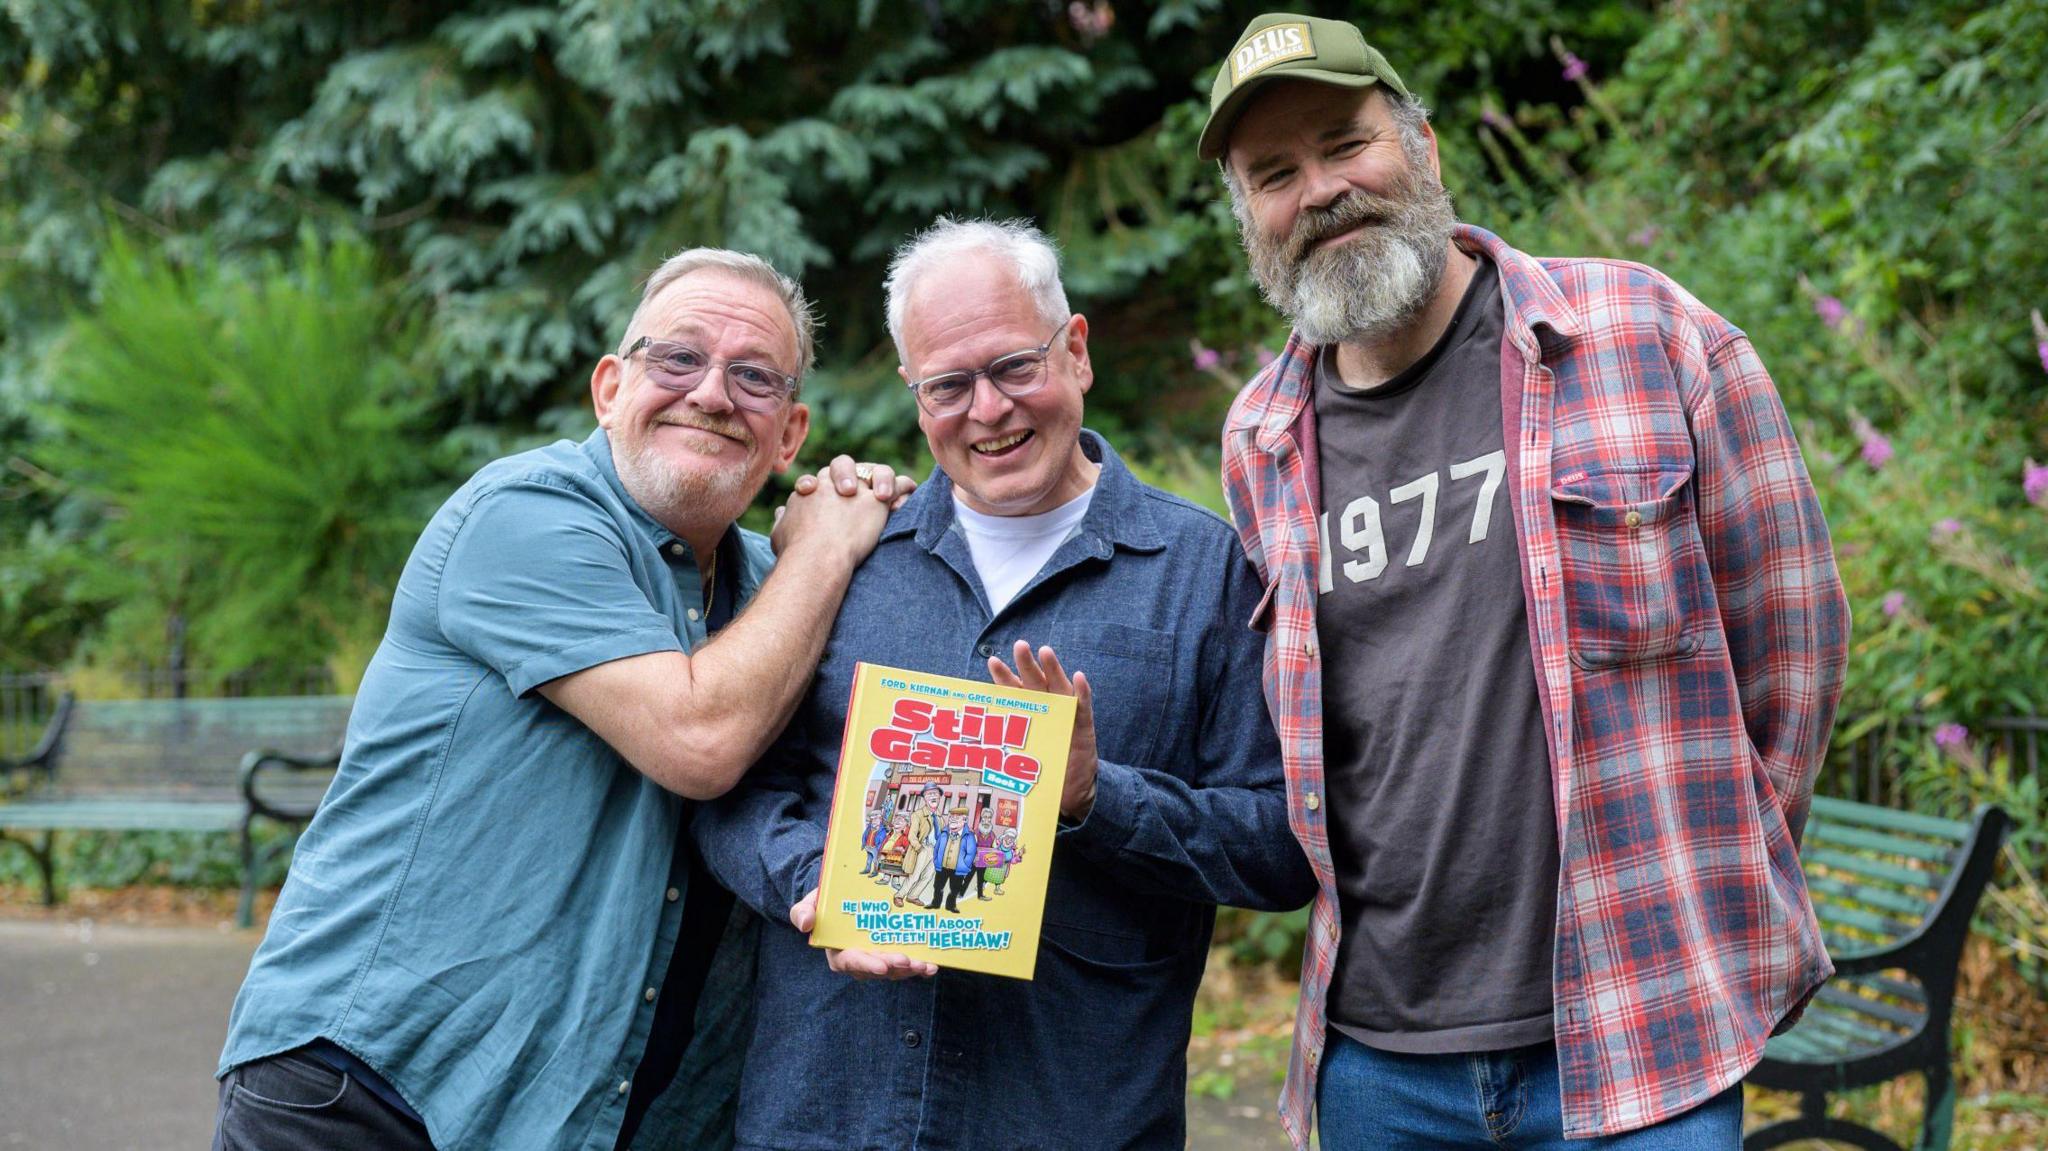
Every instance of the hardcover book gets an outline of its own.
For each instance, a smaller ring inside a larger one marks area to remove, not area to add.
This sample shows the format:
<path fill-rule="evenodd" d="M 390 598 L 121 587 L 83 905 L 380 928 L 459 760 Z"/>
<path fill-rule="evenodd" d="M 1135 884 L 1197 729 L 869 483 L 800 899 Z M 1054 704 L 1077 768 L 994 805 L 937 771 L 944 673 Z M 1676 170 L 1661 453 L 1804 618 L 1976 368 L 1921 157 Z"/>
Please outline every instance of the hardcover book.
<path fill-rule="evenodd" d="M 826 836 L 812 946 L 892 951 L 947 967 L 1031 979 L 1034 972 L 1050 862 L 1075 713 L 1073 698 L 864 663 L 857 665 Z"/>

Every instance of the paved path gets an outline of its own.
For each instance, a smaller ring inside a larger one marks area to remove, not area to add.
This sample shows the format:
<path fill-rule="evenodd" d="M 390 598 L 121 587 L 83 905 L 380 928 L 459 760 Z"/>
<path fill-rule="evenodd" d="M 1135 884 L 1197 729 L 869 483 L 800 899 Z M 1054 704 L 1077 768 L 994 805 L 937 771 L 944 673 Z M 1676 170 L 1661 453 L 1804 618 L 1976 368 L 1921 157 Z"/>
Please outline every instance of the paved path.
<path fill-rule="evenodd" d="M 125 1149 L 204 1148 L 210 1142 L 215 1089 L 211 1074 L 225 1037 L 228 1010 L 258 939 L 256 933 L 180 927 L 133 927 L 72 920 L 59 923 L 0 920 L 0 1086 L 0 1147 Z"/>
<path fill-rule="evenodd" d="M 121 926 L 80 921 L 0 921 L 0 1147 L 112 1151 L 204 1148 L 209 1144 L 216 1093 L 211 1074 L 224 1040 L 228 1011 L 259 935 L 203 928 Z M 1191 1099 L 1190 1146 L 1205 1151 L 1251 1151 L 1287 1147 L 1269 1107 Z"/>

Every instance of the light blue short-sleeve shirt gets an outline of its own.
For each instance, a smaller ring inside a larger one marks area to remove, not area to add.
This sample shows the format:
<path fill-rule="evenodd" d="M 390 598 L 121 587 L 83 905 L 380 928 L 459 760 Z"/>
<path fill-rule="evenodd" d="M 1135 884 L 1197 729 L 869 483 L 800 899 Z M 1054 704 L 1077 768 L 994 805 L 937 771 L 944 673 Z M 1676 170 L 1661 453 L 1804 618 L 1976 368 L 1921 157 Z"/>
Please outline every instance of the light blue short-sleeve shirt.
<path fill-rule="evenodd" d="M 437 1148 L 612 1148 L 675 946 L 691 872 L 675 850 L 685 802 L 636 771 L 594 733 L 533 690 L 547 681 L 611 660 L 657 651 L 691 651 L 707 640 L 696 557 L 625 494 L 602 430 L 579 444 L 566 441 L 490 463 L 441 506 L 414 549 L 395 592 L 390 625 L 357 694 L 337 778 L 296 849 L 293 866 L 234 1007 L 219 1071 L 325 1037 L 363 1059 L 423 1116 Z M 735 925 L 713 966 L 686 1061 L 655 1113 L 685 1122 L 718 1109 L 736 1079 L 753 938 Z M 757 588 L 773 559 L 764 538 L 741 532 L 740 602 Z"/>

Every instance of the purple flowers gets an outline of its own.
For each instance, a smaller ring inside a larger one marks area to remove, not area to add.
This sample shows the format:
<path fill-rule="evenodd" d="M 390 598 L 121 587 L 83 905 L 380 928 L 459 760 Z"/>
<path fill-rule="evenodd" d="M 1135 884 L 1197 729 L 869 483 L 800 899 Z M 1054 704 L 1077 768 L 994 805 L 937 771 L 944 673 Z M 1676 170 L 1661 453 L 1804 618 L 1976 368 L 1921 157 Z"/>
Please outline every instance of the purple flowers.
<path fill-rule="evenodd" d="M 1937 747 L 1949 751 L 1953 751 L 1964 746 L 1968 739 L 1969 733 L 1966 726 L 1953 722 L 1939 725 L 1933 735 L 1933 740 Z"/>
<path fill-rule="evenodd" d="M 1262 369 L 1268 367 L 1278 359 L 1277 354 L 1266 347 L 1261 346 L 1257 349 L 1256 358 L 1258 366 Z M 2048 473 L 2048 469 L 2044 469 L 2044 473 Z"/>
<path fill-rule="evenodd" d="M 1222 363 L 1222 357 L 1220 353 L 1203 345 L 1198 339 L 1190 339 L 1193 366 L 1199 371 L 1207 372 L 1216 370 Z"/>
<path fill-rule="evenodd" d="M 1938 541 L 1957 535 L 1964 530 L 1964 526 L 1960 520 L 1950 517 L 1941 519 L 1933 525 L 1932 537 Z"/>
<path fill-rule="evenodd" d="M 1068 5 L 1069 22 L 1084 43 L 1091 42 L 1107 34 L 1115 23 L 1115 13 L 1111 4 L 1104 0 L 1089 4 L 1076 0 Z"/>
<path fill-rule="evenodd" d="M 1895 590 L 1886 594 L 1881 601 L 1881 611 L 1888 618 L 1896 618 L 1906 609 L 1907 598 L 1903 592 Z"/>
<path fill-rule="evenodd" d="M 1823 295 L 1817 298 L 1814 304 L 1816 313 L 1828 328 L 1838 327 L 1846 315 L 1846 308 L 1842 301 L 1836 297 Z"/>
<path fill-rule="evenodd" d="M 1482 123 L 1496 131 L 1505 133 L 1510 127 L 1509 123 L 1500 112 L 1489 106 L 1482 110 L 1481 117 Z"/>
<path fill-rule="evenodd" d="M 2032 458 L 2027 458 L 2023 466 L 2023 492 L 2028 502 L 2036 506 L 2048 505 L 2048 465 L 2037 464 Z M 2048 359 L 2048 345 L 2044 345 L 2044 359 Z"/>
<path fill-rule="evenodd" d="M 1883 435 L 1872 430 L 1864 436 L 1861 446 L 1861 458 L 1872 470 L 1881 470 L 1894 454 L 1894 450 L 1890 440 Z"/>
<path fill-rule="evenodd" d="M 1637 246 L 1646 248 L 1654 244 L 1660 233 L 1660 229 L 1654 224 L 1650 224 L 1630 234 L 1629 241 Z"/>
<path fill-rule="evenodd" d="M 1584 60 L 1567 51 L 1564 55 L 1564 67 L 1562 73 L 1563 79 L 1569 82 L 1578 82 L 1584 79 L 1589 73 L 1589 67 Z"/>
<path fill-rule="evenodd" d="M 2044 340 L 2036 346 L 2044 372 L 2048 372 L 2048 340 Z"/>

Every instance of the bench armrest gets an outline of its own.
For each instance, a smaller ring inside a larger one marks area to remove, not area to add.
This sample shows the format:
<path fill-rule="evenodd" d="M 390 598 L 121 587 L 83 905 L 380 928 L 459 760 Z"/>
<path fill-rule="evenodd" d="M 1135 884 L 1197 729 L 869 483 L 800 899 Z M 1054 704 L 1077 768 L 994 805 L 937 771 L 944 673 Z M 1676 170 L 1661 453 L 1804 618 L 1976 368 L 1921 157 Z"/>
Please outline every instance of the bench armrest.
<path fill-rule="evenodd" d="M 315 756 L 301 756 L 270 749 L 252 750 L 243 757 L 239 773 L 241 790 L 252 812 L 283 822 L 305 823 L 312 817 L 318 804 L 300 805 L 263 799 L 257 792 L 259 774 L 268 769 L 281 769 L 294 772 L 336 770 L 342 754 L 338 745 L 332 752 Z"/>
<path fill-rule="evenodd" d="M 39 773 L 47 781 L 54 773 L 56 755 L 73 710 L 74 696 L 66 691 L 60 698 L 53 714 L 34 748 L 23 757 L 0 756 L 0 796 L 11 796 L 25 790 L 33 784 L 16 778 L 32 772 Z"/>

